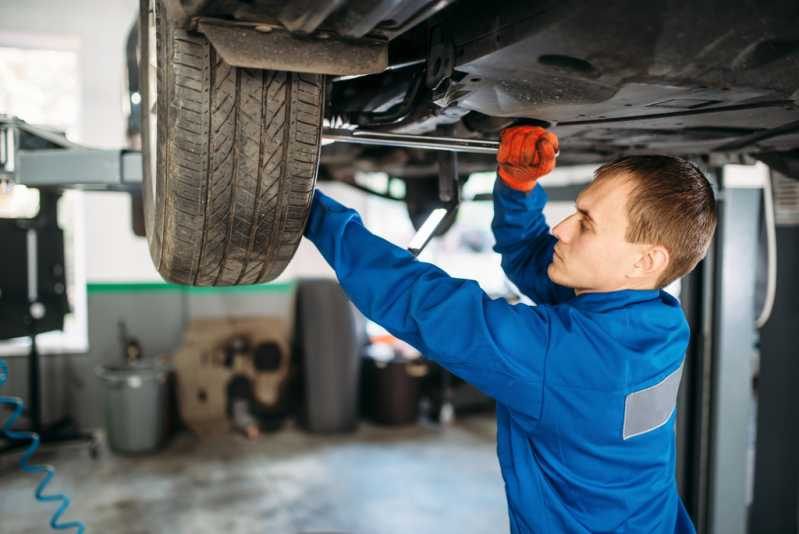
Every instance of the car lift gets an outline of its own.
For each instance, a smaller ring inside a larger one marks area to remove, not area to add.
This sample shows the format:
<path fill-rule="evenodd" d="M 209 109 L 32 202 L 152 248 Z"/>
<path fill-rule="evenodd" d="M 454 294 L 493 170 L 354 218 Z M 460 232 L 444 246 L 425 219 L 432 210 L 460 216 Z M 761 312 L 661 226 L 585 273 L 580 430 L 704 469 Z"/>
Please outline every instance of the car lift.
<path fill-rule="evenodd" d="M 71 142 L 58 132 L 31 125 L 15 117 L 0 115 L 0 179 L 32 187 L 76 188 L 87 190 L 105 190 L 130 191 L 141 187 L 143 176 L 141 152 L 135 150 L 90 148 Z M 322 141 L 424 149 L 440 151 L 439 158 L 439 199 L 444 207 L 434 209 L 412 239 L 407 249 L 415 255 L 420 254 L 432 237 L 441 222 L 459 203 L 457 182 L 458 178 L 457 153 L 462 152 L 485 154 L 495 154 L 499 147 L 499 141 L 377 132 L 328 128 L 323 128 Z"/>

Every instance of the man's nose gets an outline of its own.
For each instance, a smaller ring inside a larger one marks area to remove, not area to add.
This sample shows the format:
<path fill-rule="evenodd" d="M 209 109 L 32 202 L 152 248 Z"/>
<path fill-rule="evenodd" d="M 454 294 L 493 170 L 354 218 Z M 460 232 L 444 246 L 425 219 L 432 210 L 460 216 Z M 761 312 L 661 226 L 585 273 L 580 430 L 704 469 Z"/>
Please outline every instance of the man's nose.
<path fill-rule="evenodd" d="M 551 232 L 558 240 L 563 242 L 568 243 L 571 232 L 569 230 L 570 222 L 574 215 L 572 215 L 563 220 L 552 229 Z"/>

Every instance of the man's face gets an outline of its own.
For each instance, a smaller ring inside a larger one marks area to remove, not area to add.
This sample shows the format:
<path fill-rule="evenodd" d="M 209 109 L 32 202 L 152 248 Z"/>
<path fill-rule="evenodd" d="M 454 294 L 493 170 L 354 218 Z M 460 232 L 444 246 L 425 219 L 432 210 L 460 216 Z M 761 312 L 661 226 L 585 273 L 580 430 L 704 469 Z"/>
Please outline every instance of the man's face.
<path fill-rule="evenodd" d="M 577 293 L 611 291 L 629 288 L 628 275 L 641 257 L 643 246 L 627 242 L 625 238 L 628 224 L 627 211 L 627 200 L 633 189 L 632 181 L 622 177 L 612 176 L 593 183 L 580 193 L 576 201 L 577 211 L 565 219 L 551 231 L 558 240 L 552 262 L 548 268 L 548 276 L 558 284 L 575 289 Z"/>

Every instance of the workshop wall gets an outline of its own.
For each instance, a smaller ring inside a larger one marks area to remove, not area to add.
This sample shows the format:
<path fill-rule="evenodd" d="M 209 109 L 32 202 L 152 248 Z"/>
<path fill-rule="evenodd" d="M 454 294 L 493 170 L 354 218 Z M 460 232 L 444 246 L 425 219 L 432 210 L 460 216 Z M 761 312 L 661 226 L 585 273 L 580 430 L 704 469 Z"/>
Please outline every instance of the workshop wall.
<path fill-rule="evenodd" d="M 83 428 L 94 428 L 102 426 L 102 389 L 94 371 L 98 366 L 123 362 L 124 357 L 118 335 L 118 322 L 124 322 L 129 336 L 136 338 L 140 342 L 145 358 L 172 354 L 181 343 L 183 330 L 189 320 L 198 317 L 229 317 L 253 315 L 287 316 L 293 302 L 293 284 L 275 284 L 244 290 L 233 288 L 227 290 L 188 288 L 157 283 L 105 284 L 89 284 L 89 332 L 90 350 L 87 356 L 71 357 L 67 375 L 61 378 L 70 384 L 65 393 L 70 412 Z"/>

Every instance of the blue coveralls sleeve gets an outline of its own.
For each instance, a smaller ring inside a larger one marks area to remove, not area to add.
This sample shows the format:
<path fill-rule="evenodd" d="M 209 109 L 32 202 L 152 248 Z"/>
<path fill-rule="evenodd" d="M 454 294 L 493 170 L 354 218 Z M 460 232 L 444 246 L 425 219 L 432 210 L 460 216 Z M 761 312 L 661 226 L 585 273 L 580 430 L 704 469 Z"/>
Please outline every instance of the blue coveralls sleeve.
<path fill-rule="evenodd" d="M 334 270 L 343 289 L 364 315 L 381 325 L 394 335 L 416 347 L 428 358 L 438 363 L 518 414 L 535 419 L 540 416 L 543 391 L 543 373 L 550 326 L 549 310 L 523 305 L 514 306 L 501 299 L 491 299 L 474 281 L 453 278 L 434 265 L 420 261 L 407 251 L 388 242 L 368 231 L 355 211 L 347 208 L 316 190 L 305 234 L 315 245 Z"/>
<path fill-rule="evenodd" d="M 494 216 L 492 227 L 496 242 L 494 250 L 502 256 L 501 265 L 508 278 L 517 286 L 519 290 L 538 304 L 556 304 L 568 300 L 574 296 L 574 290 L 556 284 L 548 277 L 547 268 L 551 262 L 556 239 L 549 232 L 549 227 L 544 219 L 543 209 L 547 201 L 547 195 L 539 184 L 529 193 L 513 190 L 497 178 L 494 188 Z"/>

